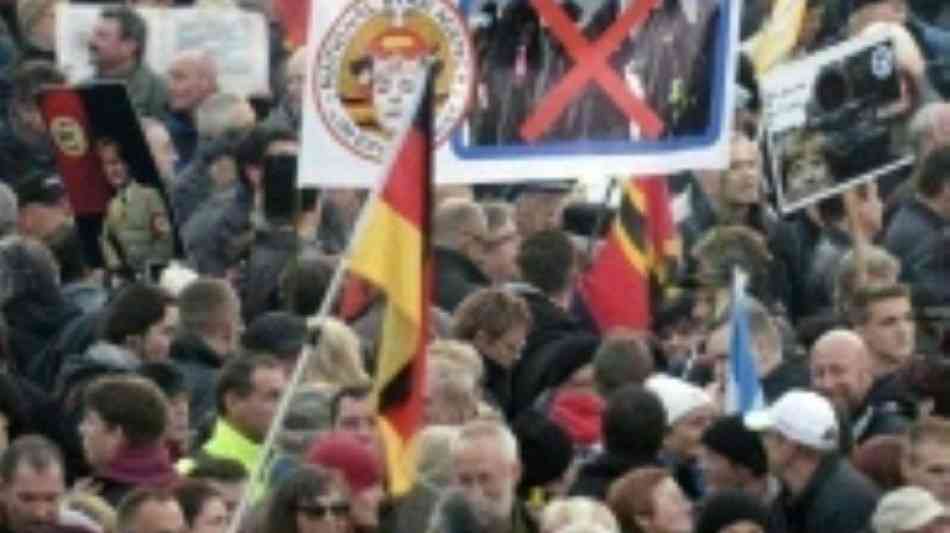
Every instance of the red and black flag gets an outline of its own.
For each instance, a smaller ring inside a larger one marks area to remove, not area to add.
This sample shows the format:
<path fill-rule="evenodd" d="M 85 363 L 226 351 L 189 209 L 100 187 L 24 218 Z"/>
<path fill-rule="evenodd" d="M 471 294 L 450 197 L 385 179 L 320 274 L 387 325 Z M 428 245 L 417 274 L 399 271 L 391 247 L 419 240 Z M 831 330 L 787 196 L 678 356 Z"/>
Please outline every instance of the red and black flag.
<path fill-rule="evenodd" d="M 407 493 L 413 483 L 410 453 L 411 441 L 421 427 L 423 414 L 426 346 L 429 338 L 429 314 L 432 291 L 431 216 L 433 139 L 432 130 L 433 78 L 428 74 L 411 124 L 399 143 L 383 177 L 380 191 L 370 199 L 351 247 L 349 269 L 376 286 L 387 299 L 380 340 L 374 390 L 377 399 L 392 493 L 396 495 Z"/>
<path fill-rule="evenodd" d="M 671 201 L 666 181 L 660 177 L 633 177 L 625 184 L 619 209 L 607 239 L 590 268 L 580 280 L 580 291 L 588 309 L 602 332 L 621 327 L 641 330 L 649 328 L 654 304 L 659 288 L 667 282 L 674 262 L 680 254 L 680 245 L 671 210 Z"/>

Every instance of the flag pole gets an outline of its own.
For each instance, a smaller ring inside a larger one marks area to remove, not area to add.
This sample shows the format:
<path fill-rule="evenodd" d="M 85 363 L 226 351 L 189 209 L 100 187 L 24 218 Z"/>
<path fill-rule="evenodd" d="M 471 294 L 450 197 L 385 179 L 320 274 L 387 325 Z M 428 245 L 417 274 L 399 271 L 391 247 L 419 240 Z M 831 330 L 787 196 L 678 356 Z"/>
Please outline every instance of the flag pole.
<path fill-rule="evenodd" d="M 385 179 L 412 124 L 416 110 L 420 104 L 426 90 L 426 81 L 432 67 L 428 65 L 420 71 L 414 104 L 408 108 L 414 110 L 404 117 L 401 136 L 387 147 L 387 155 L 381 168 L 380 175 L 374 184 L 372 192 L 362 207 L 350 239 L 347 245 L 347 249 L 336 268 L 317 314 L 307 319 L 308 334 L 311 326 L 316 326 L 327 317 L 343 285 L 344 275 L 357 237 L 364 231 L 369 218 L 368 214 L 385 186 Z M 261 448 L 261 453 L 253 472 L 250 473 L 249 481 L 227 530 L 227 533 L 238 533 L 242 522 L 251 504 L 253 488 L 258 480 L 270 465 L 270 455 L 282 427 L 294 393 L 312 354 L 323 340 L 321 335 L 314 335 L 315 341 L 311 346 L 306 346 L 295 366 L 285 392 L 282 396 Z"/>

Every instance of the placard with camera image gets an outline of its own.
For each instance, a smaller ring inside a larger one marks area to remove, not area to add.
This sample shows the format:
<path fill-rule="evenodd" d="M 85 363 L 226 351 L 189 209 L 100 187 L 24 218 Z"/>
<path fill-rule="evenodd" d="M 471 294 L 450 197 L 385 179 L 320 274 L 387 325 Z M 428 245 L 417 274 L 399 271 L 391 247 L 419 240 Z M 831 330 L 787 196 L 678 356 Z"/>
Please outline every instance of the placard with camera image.
<path fill-rule="evenodd" d="M 863 182 L 872 180 L 911 163 L 914 159 L 905 135 L 899 135 L 901 123 L 909 120 L 912 109 L 910 98 L 902 87 L 900 70 L 894 45 L 888 36 L 853 39 L 772 71 L 761 81 L 765 105 L 764 120 L 772 182 L 780 212 L 791 213 Z"/>

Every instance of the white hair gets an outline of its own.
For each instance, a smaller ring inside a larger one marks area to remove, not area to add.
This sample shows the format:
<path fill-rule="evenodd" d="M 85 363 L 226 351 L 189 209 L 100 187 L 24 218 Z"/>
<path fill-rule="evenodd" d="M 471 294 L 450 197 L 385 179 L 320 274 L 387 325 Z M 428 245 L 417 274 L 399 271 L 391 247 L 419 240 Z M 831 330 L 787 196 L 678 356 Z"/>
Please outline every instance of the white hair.
<path fill-rule="evenodd" d="M 619 533 L 620 529 L 617 521 L 610 509 L 601 502 L 585 497 L 572 497 L 553 501 L 546 506 L 540 520 L 542 531 L 554 533 Z"/>
<path fill-rule="evenodd" d="M 452 444 L 452 455 L 456 456 L 472 446 L 483 446 L 484 439 L 492 439 L 496 442 L 494 447 L 501 451 L 508 461 L 520 463 L 517 439 L 508 427 L 500 420 L 491 418 L 481 418 L 469 422 L 462 426 L 457 437 Z"/>

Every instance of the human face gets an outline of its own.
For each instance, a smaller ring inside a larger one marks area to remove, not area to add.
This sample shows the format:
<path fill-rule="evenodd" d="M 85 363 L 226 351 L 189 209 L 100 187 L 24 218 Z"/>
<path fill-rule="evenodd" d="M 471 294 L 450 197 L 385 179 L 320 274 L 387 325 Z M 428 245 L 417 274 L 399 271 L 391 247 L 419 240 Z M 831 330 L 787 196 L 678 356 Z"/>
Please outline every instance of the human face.
<path fill-rule="evenodd" d="M 174 442 L 179 443 L 184 450 L 189 448 L 190 435 L 189 418 L 190 410 L 188 394 L 184 393 L 171 398 L 169 402 L 170 408 L 169 412 L 170 416 L 168 431 L 168 438 Z"/>
<path fill-rule="evenodd" d="M 133 526 L 131 530 L 137 533 L 183 533 L 187 530 L 185 519 L 180 506 L 176 500 L 172 499 L 164 501 L 158 501 L 154 500 L 148 501 L 141 506 L 132 521 Z"/>
<path fill-rule="evenodd" d="M 214 497 L 206 501 L 194 520 L 189 533 L 224 533 L 227 529 L 229 523 L 227 509 L 223 499 L 218 497 Z"/>
<path fill-rule="evenodd" d="M 703 479 L 710 493 L 717 491 L 740 488 L 742 484 L 739 472 L 730 460 L 715 451 L 703 446 L 699 455 L 700 461 L 700 467 L 703 473 Z"/>
<path fill-rule="evenodd" d="M 15 468 L 12 478 L 8 484 L 0 490 L 2 496 L 7 528 L 13 533 L 23 533 L 43 527 L 57 525 L 60 502 L 65 490 L 65 484 L 62 467 L 56 463 L 37 469 L 25 461 Z"/>
<path fill-rule="evenodd" d="M 351 432 L 362 442 L 367 445 L 373 446 L 374 449 L 379 450 L 376 412 L 373 407 L 371 398 L 368 396 L 364 398 L 345 397 L 340 400 L 336 424 L 336 429 Z"/>
<path fill-rule="evenodd" d="M 527 334 L 527 326 L 523 324 L 514 324 L 506 331 L 501 335 L 492 340 L 487 340 L 487 336 L 484 332 L 480 332 L 476 336 L 486 337 L 480 342 L 484 355 L 490 358 L 497 363 L 504 367 L 509 368 L 513 366 L 520 357 Z"/>
<path fill-rule="evenodd" d="M 748 520 L 744 520 L 732 524 L 727 527 L 720 529 L 718 533 L 765 533 L 761 526 Z"/>
<path fill-rule="evenodd" d="M 167 306 L 162 320 L 151 325 L 147 330 L 144 338 L 142 358 L 146 361 L 160 361 L 167 360 L 170 347 L 176 331 L 178 323 L 178 310 L 177 306 Z"/>
<path fill-rule="evenodd" d="M 453 460 L 455 485 L 461 490 L 466 501 L 475 510 L 477 515 L 495 521 L 507 519 L 511 515 L 514 498 L 514 490 L 520 475 L 519 463 L 505 456 L 504 452 L 492 438 L 477 438 L 454 453 Z"/>
<path fill-rule="evenodd" d="M 691 505 L 678 485 L 671 477 L 667 477 L 654 488 L 653 495 L 654 511 L 650 518 L 652 526 L 649 530 L 657 533 L 688 533 L 692 532 Z"/>
<path fill-rule="evenodd" d="M 731 161 L 729 169 L 723 174 L 720 194 L 723 202 L 730 205 L 750 205 L 757 204 L 761 198 L 761 155 L 756 144 L 744 136 L 736 134 L 733 138 L 731 145 Z"/>
<path fill-rule="evenodd" d="M 393 134 L 397 132 L 405 116 L 409 100 L 416 91 L 417 81 L 417 74 L 420 68 L 420 62 L 416 59 L 409 59 L 396 54 L 387 58 L 377 57 L 373 58 L 372 75 L 372 102 L 378 124 L 386 133 Z"/>
<path fill-rule="evenodd" d="M 207 480 L 221 496 L 227 515 L 227 522 L 230 523 L 244 493 L 247 485 L 245 481 L 231 482 L 227 482 L 212 480 Z"/>
<path fill-rule="evenodd" d="M 299 116 L 302 107 L 305 76 L 305 60 L 295 58 L 287 64 L 286 84 L 287 100 L 292 110 Z"/>
<path fill-rule="evenodd" d="M 350 529 L 350 505 L 341 494 L 334 492 L 326 496 L 316 498 L 315 501 L 298 504 L 296 510 L 296 521 L 298 533 L 347 533 Z"/>
<path fill-rule="evenodd" d="M 100 147 L 98 151 L 103 170 L 108 183 L 117 190 L 126 184 L 129 180 L 128 168 L 126 163 L 119 154 L 118 147 L 110 144 Z"/>
<path fill-rule="evenodd" d="M 666 450 L 678 458 L 686 460 L 694 458 L 699 452 L 702 434 L 713 421 L 715 416 L 715 409 L 711 406 L 701 406 L 688 413 L 673 424 L 666 438 Z"/>
<path fill-rule="evenodd" d="M 911 358 L 915 349 L 915 325 L 912 308 L 909 299 L 904 297 L 897 297 L 880 300 L 871 304 L 869 308 L 869 320 L 855 329 L 864 339 L 866 344 L 873 353 L 874 357 L 884 368 L 892 370 L 902 366 Z"/>
<path fill-rule="evenodd" d="M 21 234 L 45 242 L 64 224 L 68 223 L 71 217 L 71 211 L 65 198 L 61 202 L 53 204 L 33 203 L 20 207 L 18 222 L 18 229 Z"/>
<path fill-rule="evenodd" d="M 278 367 L 259 367 L 253 372 L 251 381 L 254 389 L 244 398 L 238 398 L 232 394 L 233 406 L 228 406 L 228 414 L 254 442 L 263 442 L 272 421 L 282 394 L 286 384 L 286 378 L 282 369 Z"/>
<path fill-rule="evenodd" d="M 238 169 L 236 159 L 226 155 L 217 158 L 210 164 L 209 172 L 211 180 L 217 190 L 223 190 L 229 187 L 238 181 Z"/>
<path fill-rule="evenodd" d="M 497 283 L 504 283 L 514 281 L 518 276 L 517 255 L 521 240 L 513 221 L 510 221 L 490 235 L 484 254 L 485 272 Z"/>
<path fill-rule="evenodd" d="M 833 403 L 835 407 L 853 415 L 866 397 L 873 381 L 873 376 L 868 355 L 860 344 L 848 342 L 823 345 L 816 345 L 811 354 L 810 373 L 813 388 Z"/>
<path fill-rule="evenodd" d="M 715 381 L 722 386 L 725 382 L 725 372 L 729 349 L 729 328 L 725 326 L 712 331 L 707 338 L 705 345 L 705 349 L 702 355 L 702 361 L 706 364 L 712 367 Z"/>
<path fill-rule="evenodd" d="M 791 162 L 787 178 L 787 190 L 783 192 L 789 200 L 796 201 L 810 194 L 820 190 L 829 184 L 831 172 L 826 163 L 822 154 L 816 150 L 807 150 L 805 154 Z"/>
<path fill-rule="evenodd" d="M 30 28 L 28 37 L 31 43 L 44 50 L 53 50 L 55 43 L 56 17 L 55 14 L 55 2 L 48 4 L 46 9 L 42 12 L 34 25 Z"/>
<path fill-rule="evenodd" d="M 902 465 L 902 472 L 908 484 L 926 489 L 946 506 L 950 504 L 950 448 L 936 440 L 924 437 L 911 451 Z"/>
<path fill-rule="evenodd" d="M 878 185 L 874 182 L 870 182 L 864 185 L 866 193 L 864 199 L 854 191 L 848 191 L 855 196 L 857 206 L 858 219 L 860 226 L 864 231 L 867 236 L 872 237 L 881 231 L 883 224 L 883 205 L 879 193 Z"/>
<path fill-rule="evenodd" d="M 541 231 L 560 228 L 564 210 L 568 197 L 566 193 L 542 192 L 530 192 L 519 195 L 515 208 L 515 217 L 518 230 L 522 239 Z"/>
<path fill-rule="evenodd" d="M 154 125 L 146 128 L 146 137 L 152 157 L 155 161 L 158 170 L 162 180 L 168 183 L 173 183 L 175 176 L 175 166 L 179 157 L 173 142 L 166 128 L 160 125 Z"/>
<path fill-rule="evenodd" d="M 766 431 L 762 436 L 762 441 L 767 453 L 768 462 L 771 472 L 781 479 L 790 468 L 793 449 L 793 445 L 783 436 L 775 431 Z"/>
<path fill-rule="evenodd" d="M 384 490 L 381 484 L 377 484 L 353 494 L 352 499 L 352 518 L 354 525 L 375 529 L 379 526 L 379 515 L 380 507 L 385 496 Z"/>
<path fill-rule="evenodd" d="M 170 109 L 174 111 L 189 111 L 198 107 L 203 100 L 213 92 L 213 87 L 206 73 L 202 72 L 202 68 L 194 58 L 184 57 L 173 62 L 168 72 L 168 82 L 169 104 Z"/>
<path fill-rule="evenodd" d="M 127 63 L 134 63 L 135 46 L 134 41 L 122 38 L 120 24 L 118 20 L 110 18 L 99 18 L 95 25 L 89 45 L 91 59 L 100 73 L 120 68 Z"/>
<path fill-rule="evenodd" d="M 103 469 L 116 457 L 124 439 L 120 427 L 110 427 L 94 409 L 87 409 L 79 426 L 79 431 L 86 460 L 94 469 Z"/>

